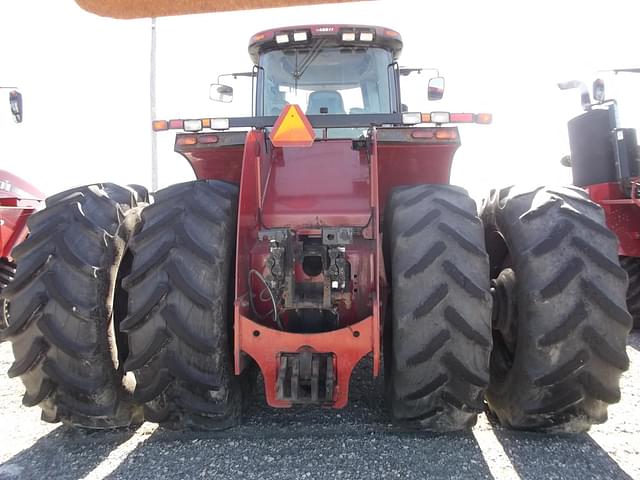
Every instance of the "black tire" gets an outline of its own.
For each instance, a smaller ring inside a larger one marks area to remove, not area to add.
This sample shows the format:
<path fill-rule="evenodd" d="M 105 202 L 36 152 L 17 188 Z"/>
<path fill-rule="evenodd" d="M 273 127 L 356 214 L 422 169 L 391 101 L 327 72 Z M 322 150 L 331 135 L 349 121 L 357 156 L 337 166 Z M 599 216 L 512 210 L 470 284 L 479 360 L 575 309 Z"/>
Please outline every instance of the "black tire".
<path fill-rule="evenodd" d="M 128 184 L 127 187 L 129 189 L 135 194 L 136 200 L 139 204 L 144 203 L 148 204 L 152 202 L 150 202 L 150 195 L 147 188 L 141 185 L 137 184 Z"/>
<path fill-rule="evenodd" d="M 607 417 L 607 406 L 620 398 L 619 377 L 628 367 L 625 342 L 632 322 L 625 306 L 627 276 L 618 264 L 616 236 L 607 229 L 602 209 L 590 200 L 585 192 L 575 187 L 524 190 L 513 187 L 492 192 L 482 210 L 496 291 L 494 326 L 494 349 L 491 359 L 491 382 L 486 396 L 490 410 L 503 425 L 511 428 L 555 432 L 579 432 L 588 430 L 591 425 L 604 422 Z"/>
<path fill-rule="evenodd" d="M 15 280 L 3 292 L 8 301 L 8 325 L 0 334 L 3 339 L 12 341 L 15 360 L 8 373 L 10 377 L 20 376 L 26 388 L 22 403 L 27 406 L 41 406 L 43 421 L 64 423 L 85 428 L 109 428 L 127 426 L 141 419 L 141 409 L 133 404 L 131 390 L 123 376 L 122 366 L 118 364 L 115 328 L 112 319 L 112 305 L 117 271 L 133 222 L 122 222 L 136 202 L 128 189 L 112 184 L 95 184 L 73 189 L 48 198 L 45 209 L 32 215 L 28 221 L 30 236 L 13 250 L 17 265 Z"/>
<path fill-rule="evenodd" d="M 145 418 L 171 428 L 188 428 L 214 430 L 232 427 L 240 421 L 241 391 L 239 380 L 233 373 L 231 342 L 233 278 L 238 188 L 222 181 L 197 181 L 173 185 L 154 194 L 155 203 L 142 212 L 142 228 L 134 235 L 132 243 L 133 263 L 131 274 L 124 279 L 123 285 L 129 296 L 128 316 L 120 326 L 128 336 L 129 355 L 124 368 L 134 372 L 137 383 L 134 397 L 145 404 Z"/>
<path fill-rule="evenodd" d="M 16 267 L 15 263 L 10 261 L 6 258 L 0 258 L 0 332 L 8 327 L 8 301 L 2 296 L 3 290 L 14 280 Z"/>
<path fill-rule="evenodd" d="M 472 427 L 484 407 L 483 398 L 489 379 L 489 360 L 491 349 L 491 303 L 488 256 L 485 251 L 483 227 L 477 215 L 475 203 L 463 189 L 452 186 L 421 185 L 396 189 L 390 194 L 385 219 L 385 255 L 391 278 L 391 304 L 385 334 L 385 384 L 392 420 L 401 427 L 435 431 L 453 431 Z"/>
<path fill-rule="evenodd" d="M 619 256 L 620 262 L 621 265 L 627 273 L 629 281 L 627 295 L 627 307 L 633 319 L 633 329 L 640 329 L 640 258 L 636 257 Z"/>

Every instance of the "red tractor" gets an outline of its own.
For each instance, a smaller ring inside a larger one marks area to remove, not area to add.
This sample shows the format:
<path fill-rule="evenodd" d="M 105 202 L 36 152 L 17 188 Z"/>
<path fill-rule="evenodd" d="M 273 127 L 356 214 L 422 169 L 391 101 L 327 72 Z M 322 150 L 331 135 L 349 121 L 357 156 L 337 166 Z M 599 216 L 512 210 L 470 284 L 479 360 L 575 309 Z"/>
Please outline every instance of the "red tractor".
<path fill-rule="evenodd" d="M 26 224 L 28 216 L 38 209 L 44 196 L 40 191 L 20 178 L 0 169 L 0 329 L 6 328 L 8 324 L 7 313 L 7 308 L 2 297 L 3 290 L 12 281 L 15 274 L 15 264 L 11 255 L 12 249 L 28 235 Z M 12 114 L 16 123 L 21 123 L 23 114 L 22 96 L 17 90 L 12 90 L 9 94 L 10 105 Z"/>
<path fill-rule="evenodd" d="M 614 100 L 605 98 L 604 82 L 598 78 L 593 85 L 593 102 L 585 83 L 574 81 L 559 84 L 561 89 L 580 88 L 584 113 L 572 119 L 568 124 L 571 155 L 563 159 L 563 164 L 571 166 L 574 184 L 587 190 L 592 200 L 603 207 L 608 227 L 617 235 L 619 242 L 619 260 L 629 277 L 629 286 L 627 300 L 629 310 L 633 318 L 634 328 L 640 328 L 640 195 L 638 190 L 640 185 L 640 157 L 636 130 L 631 128 L 621 128 L 618 116 L 618 103 Z M 613 72 L 640 73 L 640 69 L 620 69 Z"/>
<path fill-rule="evenodd" d="M 357 25 L 313 25 L 268 30 L 252 36 L 249 47 L 255 96 L 252 117 L 155 121 L 155 130 L 178 129 L 174 149 L 190 163 L 198 179 L 156 191 L 150 205 L 131 190 L 111 184 L 91 184 L 49 197 L 46 208 L 29 219 L 31 234 L 18 250 L 16 279 L 6 290 L 11 321 L 2 336 L 12 342 L 16 360 L 8 374 L 21 377 L 26 387 L 24 404 L 41 406 L 43 419 L 92 428 L 124 426 L 143 418 L 176 428 L 219 429 L 236 425 L 257 367 L 261 371 L 268 405 L 281 408 L 307 404 L 338 408 L 347 405 L 351 373 L 357 364 L 368 357 L 374 377 L 384 368 L 387 407 L 393 421 L 404 428 L 447 431 L 470 428 L 486 404 L 501 423 L 513 428 L 579 432 L 605 420 L 608 404 L 619 401 L 619 376 L 629 366 L 625 350 L 631 319 L 625 307 L 626 275 L 617 262 L 617 238 L 606 228 L 603 211 L 578 188 L 501 189 L 493 191 L 480 212 L 465 190 L 449 185 L 450 167 L 461 138 L 455 123 L 489 123 L 488 114 L 408 111 L 401 103 L 400 78 L 416 70 L 398 67 L 402 38 L 392 29 Z M 214 99 L 231 101 L 233 88 L 215 83 L 211 89 Z M 443 95 L 444 79 L 431 79 L 428 97 L 434 101 Z"/>

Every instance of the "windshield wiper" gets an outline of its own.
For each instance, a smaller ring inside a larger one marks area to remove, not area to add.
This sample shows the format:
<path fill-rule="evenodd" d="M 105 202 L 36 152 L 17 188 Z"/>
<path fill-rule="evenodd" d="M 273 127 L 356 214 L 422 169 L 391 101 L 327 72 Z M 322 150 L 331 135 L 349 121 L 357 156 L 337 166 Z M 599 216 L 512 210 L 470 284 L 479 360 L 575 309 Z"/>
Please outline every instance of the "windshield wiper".
<path fill-rule="evenodd" d="M 297 89 L 297 82 L 304 74 L 308 68 L 315 60 L 320 53 L 322 47 L 325 42 L 325 39 L 319 39 L 312 48 L 309 53 L 305 56 L 299 65 L 297 61 L 298 57 L 296 51 L 296 69 L 293 73 L 293 76 L 296 82 L 295 88 Z"/>

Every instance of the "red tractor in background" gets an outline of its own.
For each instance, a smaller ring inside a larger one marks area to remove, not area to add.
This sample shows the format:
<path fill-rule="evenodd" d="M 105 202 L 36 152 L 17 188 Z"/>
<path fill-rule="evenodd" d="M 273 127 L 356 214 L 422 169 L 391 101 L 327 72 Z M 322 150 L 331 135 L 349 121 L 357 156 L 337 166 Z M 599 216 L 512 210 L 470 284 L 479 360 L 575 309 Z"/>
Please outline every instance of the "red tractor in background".
<path fill-rule="evenodd" d="M 12 248 L 27 237 L 27 218 L 38 209 L 44 196 L 38 189 L 16 176 L 4 170 L 0 170 L 0 329 L 6 328 L 8 324 L 6 303 L 2 298 L 3 289 L 12 281 L 15 274 L 15 264 L 11 255 Z M 17 90 L 11 90 L 9 94 L 10 108 L 16 123 L 21 123 L 23 116 L 22 96 Z"/>
<path fill-rule="evenodd" d="M 449 185 L 450 168 L 461 138 L 455 123 L 489 123 L 488 114 L 410 111 L 402 105 L 400 79 L 416 70 L 399 68 L 402 37 L 389 28 L 354 25 L 307 25 L 262 31 L 252 37 L 248 49 L 255 68 L 246 74 L 254 80 L 254 109 L 252 117 L 154 121 L 154 130 L 178 129 L 174 149 L 190 163 L 198 180 L 170 186 L 155 193 L 151 204 L 132 190 L 112 184 L 92 184 L 48 197 L 46 208 L 29 218 L 30 235 L 14 253 L 18 264 L 15 281 L 5 289 L 10 320 L 1 337 L 12 341 L 15 360 L 8 375 L 22 377 L 26 390 L 24 404 L 41 406 L 43 420 L 96 429 L 123 426 L 145 419 L 175 428 L 218 429 L 236 425 L 257 367 L 262 372 L 267 404 L 280 409 L 297 405 L 346 406 L 353 367 L 369 357 L 373 376 L 380 375 L 383 355 L 387 407 L 393 422 L 405 428 L 444 431 L 470 428 L 486 405 L 501 423 L 512 428 L 579 432 L 606 420 L 607 405 L 619 401 L 619 376 L 629 366 L 625 348 L 631 320 L 625 307 L 626 275 L 617 262 L 617 239 L 605 226 L 603 211 L 577 188 L 494 189 L 480 211 L 464 189 Z M 212 99 L 230 102 L 234 89 L 217 83 L 211 87 Z M 440 76 L 430 80 L 429 100 L 441 99 L 445 81 Z"/>
<path fill-rule="evenodd" d="M 620 262 L 630 278 L 627 301 L 629 310 L 633 318 L 634 328 L 640 328 L 640 191 L 640 155 L 636 130 L 631 128 L 621 128 L 618 116 L 618 103 L 614 100 L 605 98 L 604 80 L 598 79 L 593 83 L 593 102 L 590 96 L 588 87 L 583 82 L 573 81 L 559 84 L 561 89 L 577 88 L 581 90 L 582 106 L 585 112 L 571 120 L 568 124 L 571 156 L 563 158 L 563 164 L 572 168 L 573 183 L 586 189 L 592 200 L 602 206 L 606 215 L 607 225 L 618 237 Z M 640 73 L 640 69 L 616 69 L 614 72 Z"/>

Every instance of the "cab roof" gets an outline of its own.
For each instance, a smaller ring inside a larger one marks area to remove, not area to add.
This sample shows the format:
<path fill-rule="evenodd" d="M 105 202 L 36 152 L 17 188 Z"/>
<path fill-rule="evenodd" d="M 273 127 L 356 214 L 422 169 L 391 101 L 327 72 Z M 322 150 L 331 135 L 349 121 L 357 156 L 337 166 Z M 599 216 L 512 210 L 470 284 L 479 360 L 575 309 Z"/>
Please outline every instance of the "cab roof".
<path fill-rule="evenodd" d="M 325 46 L 339 46 L 364 48 L 369 47 L 385 48 L 391 52 L 395 61 L 399 58 L 402 48 L 402 40 L 400 34 L 396 31 L 385 27 L 361 25 L 327 24 L 309 25 L 283 27 L 262 31 L 252 36 L 249 43 L 249 54 L 254 64 L 258 64 L 260 55 L 266 52 L 274 50 L 296 48 L 308 48 L 309 43 L 316 39 L 322 38 L 326 41 Z"/>

